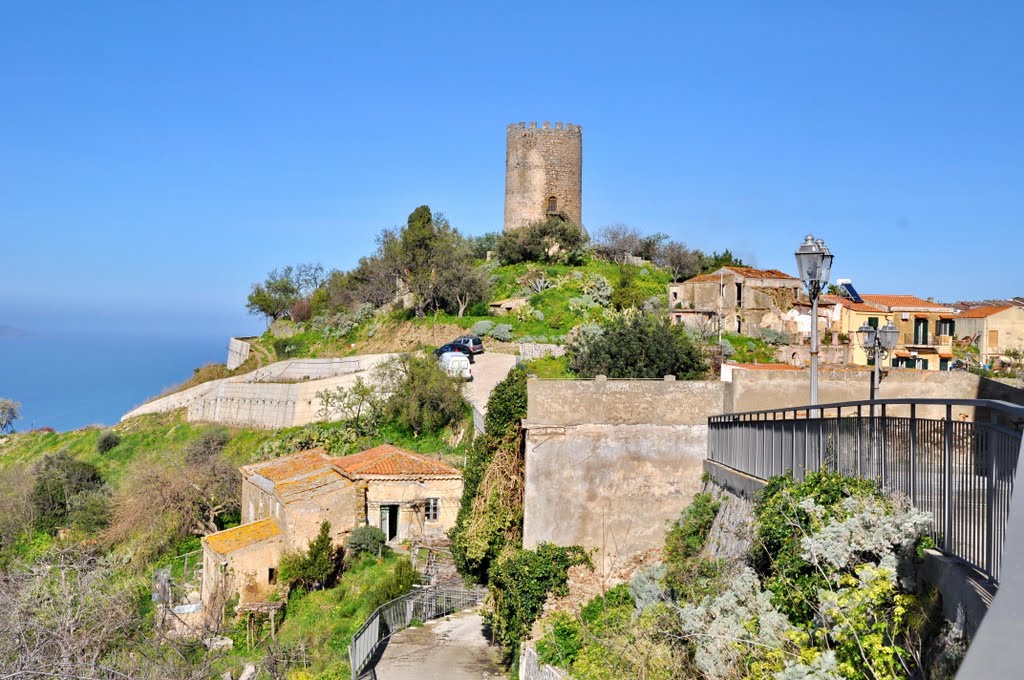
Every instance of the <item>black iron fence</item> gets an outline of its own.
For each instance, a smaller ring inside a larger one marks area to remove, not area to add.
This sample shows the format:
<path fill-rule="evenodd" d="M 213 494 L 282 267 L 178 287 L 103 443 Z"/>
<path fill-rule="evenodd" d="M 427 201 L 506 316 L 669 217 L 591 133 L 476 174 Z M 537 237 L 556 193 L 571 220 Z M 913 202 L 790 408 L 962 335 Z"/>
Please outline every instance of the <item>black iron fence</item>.
<path fill-rule="evenodd" d="M 414 621 L 424 622 L 445 616 L 461 609 L 479 605 L 487 591 L 486 588 L 466 588 L 461 585 L 443 584 L 416 590 L 380 606 L 354 635 L 349 646 L 349 655 L 352 679 L 357 679 L 364 673 L 383 643 L 393 634 L 409 626 Z"/>
<path fill-rule="evenodd" d="M 1022 446 L 1021 426 L 1024 421 L 1024 407 L 993 400 L 892 399 L 875 401 L 849 402 L 722 415 L 709 418 L 708 459 L 763 480 L 786 473 L 801 481 L 806 473 L 825 470 L 876 480 L 886 492 L 907 496 L 915 506 L 933 514 L 932 536 L 939 549 L 964 560 L 998 583 L 1013 481 Z"/>

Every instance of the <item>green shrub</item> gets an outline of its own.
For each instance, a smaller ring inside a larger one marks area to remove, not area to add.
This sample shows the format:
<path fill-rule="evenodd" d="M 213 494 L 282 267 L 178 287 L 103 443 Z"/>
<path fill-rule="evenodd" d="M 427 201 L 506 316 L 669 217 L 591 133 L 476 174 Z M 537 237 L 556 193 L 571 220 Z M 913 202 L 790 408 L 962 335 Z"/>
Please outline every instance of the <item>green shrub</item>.
<path fill-rule="evenodd" d="M 669 374 L 681 379 L 696 379 L 703 377 L 706 367 L 700 352 L 682 326 L 671 326 L 667 319 L 641 314 L 613 318 L 599 327 L 583 326 L 568 344 L 572 369 L 583 378 L 603 374 L 610 378 L 662 378 Z"/>
<path fill-rule="evenodd" d="M 44 531 L 52 531 L 61 526 L 68 520 L 73 506 L 73 500 L 78 494 L 101 489 L 105 485 L 96 467 L 86 462 L 73 459 L 65 450 L 45 456 L 34 467 L 35 479 L 31 498 L 36 515 L 35 526 Z"/>
<path fill-rule="evenodd" d="M 111 450 L 120 444 L 121 438 L 117 433 L 108 430 L 101 433 L 96 442 L 96 449 L 99 454 L 104 454 Z"/>
<path fill-rule="evenodd" d="M 294 552 L 283 555 L 279 563 L 279 578 L 290 585 L 307 590 L 330 587 L 336 579 L 340 571 L 339 554 L 334 546 L 330 532 L 331 524 L 325 520 L 320 525 L 318 535 L 310 541 L 306 552 Z"/>
<path fill-rule="evenodd" d="M 802 540 L 822 524 L 834 518 L 843 499 L 856 495 L 869 495 L 884 501 L 884 497 L 873 481 L 846 477 L 835 473 L 819 472 L 808 474 L 802 483 L 797 483 L 788 475 L 775 477 L 759 492 L 755 501 L 756 535 L 751 555 L 751 563 L 764 580 L 765 586 L 775 594 L 774 602 L 795 624 L 809 623 L 814 619 L 818 591 L 828 586 L 826 576 L 820 569 L 803 558 Z M 805 509 L 804 500 L 810 500 L 825 510 L 821 517 L 812 517 Z"/>
<path fill-rule="evenodd" d="M 297 337 L 289 338 L 275 338 L 273 342 L 273 347 L 275 354 L 279 359 L 283 359 L 301 356 L 307 352 L 308 348 L 308 344 L 304 339 Z"/>
<path fill-rule="evenodd" d="M 366 596 L 368 608 L 374 609 L 411 591 L 414 585 L 418 584 L 420 580 L 419 574 L 413 567 L 409 559 L 401 557 L 392 572 L 378 582 Z"/>
<path fill-rule="evenodd" d="M 710 494 L 698 492 L 666 535 L 664 554 L 665 568 L 664 584 L 673 591 L 674 599 L 685 601 L 699 601 L 702 597 L 716 593 L 721 585 L 722 566 L 718 561 L 702 559 L 701 554 L 720 505 Z"/>
<path fill-rule="evenodd" d="M 81 492 L 71 498 L 68 519 L 71 525 L 78 529 L 88 532 L 95 532 L 107 527 L 110 523 L 112 516 L 112 508 L 109 494 L 103 489 L 95 489 Z"/>
<path fill-rule="evenodd" d="M 575 224 L 557 217 L 552 217 L 543 221 L 503 233 L 497 241 L 496 248 L 499 260 L 505 265 L 523 262 L 531 262 L 577 264 L 582 262 L 587 237 L 582 228 Z"/>
<path fill-rule="evenodd" d="M 501 559 L 491 568 L 489 576 L 492 609 L 486 613 L 486 620 L 490 625 L 494 639 L 509 647 L 515 655 L 519 644 L 527 635 L 540 613 L 549 593 L 561 596 L 567 594 L 567 572 L 570 567 L 584 564 L 593 566 L 589 557 L 581 546 L 562 547 L 543 542 L 534 550 L 519 550 Z"/>
<path fill-rule="evenodd" d="M 383 408 L 384 415 L 402 427 L 416 434 L 432 433 L 461 418 L 466 408 L 466 403 L 463 397 L 463 384 L 461 380 L 450 376 L 438 366 L 433 357 L 402 355 L 378 366 L 377 374 L 388 397 Z"/>
<path fill-rule="evenodd" d="M 482 320 L 473 324 L 470 330 L 471 334 L 476 335 L 487 335 L 495 325 L 493 322 L 486 320 Z"/>
<path fill-rule="evenodd" d="M 496 324 L 488 333 L 488 335 L 499 341 L 507 342 L 512 340 L 512 326 L 509 324 Z"/>
<path fill-rule="evenodd" d="M 537 642 L 536 647 L 539 663 L 551 665 L 566 669 L 570 668 L 584 646 L 585 632 L 582 623 L 566 612 L 559 611 L 554 613 L 548 622 L 549 627 L 545 635 Z"/>
<path fill-rule="evenodd" d="M 378 556 L 380 555 L 386 542 L 386 537 L 384 533 L 380 528 L 374 526 L 366 525 L 355 528 L 349 535 L 346 545 L 347 557 L 353 558 L 363 553 L 367 553 Z"/>
<path fill-rule="evenodd" d="M 486 582 L 488 569 L 491 563 L 505 546 L 508 534 L 515 528 L 521 530 L 521 513 L 512 512 L 496 500 L 503 495 L 492 492 L 495 502 L 474 508 L 481 484 L 493 460 L 497 457 L 499 461 L 519 458 L 519 424 L 527 412 L 526 371 L 516 367 L 493 390 L 488 400 L 484 436 L 475 438 L 463 471 L 463 493 L 456 522 L 449 533 L 453 558 L 460 573 L 478 582 Z M 513 485 L 518 481 L 501 476 L 499 483 L 505 486 Z"/>

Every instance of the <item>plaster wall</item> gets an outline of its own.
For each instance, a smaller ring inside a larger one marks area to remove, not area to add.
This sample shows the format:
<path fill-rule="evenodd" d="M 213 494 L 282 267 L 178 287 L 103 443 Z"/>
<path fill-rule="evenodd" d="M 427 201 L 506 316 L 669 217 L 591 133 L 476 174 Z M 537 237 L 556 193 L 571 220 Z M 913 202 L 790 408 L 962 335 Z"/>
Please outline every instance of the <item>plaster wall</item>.
<path fill-rule="evenodd" d="M 531 548 L 545 541 L 597 549 L 600 568 L 612 569 L 636 552 L 662 545 L 667 522 L 674 520 L 700 487 L 701 465 L 706 454 L 707 416 L 722 412 L 723 385 L 718 382 L 678 381 L 528 381 L 528 412 L 525 448 L 524 545 Z"/>

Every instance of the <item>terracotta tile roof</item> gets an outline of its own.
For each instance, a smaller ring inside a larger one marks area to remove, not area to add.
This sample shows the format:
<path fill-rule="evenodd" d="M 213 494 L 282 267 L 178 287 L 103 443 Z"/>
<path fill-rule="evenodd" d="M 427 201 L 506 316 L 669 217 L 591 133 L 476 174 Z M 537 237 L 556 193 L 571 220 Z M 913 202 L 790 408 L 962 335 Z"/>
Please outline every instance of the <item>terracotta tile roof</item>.
<path fill-rule="evenodd" d="M 351 483 L 332 467 L 325 467 L 324 469 L 295 479 L 275 483 L 275 490 L 285 504 L 339 490 Z M 323 465 L 328 466 L 326 460 Z"/>
<path fill-rule="evenodd" d="M 796 280 L 796 278 L 776 269 L 763 270 L 749 267 L 730 266 L 726 266 L 721 268 L 732 272 L 748 279 L 792 279 Z M 687 280 L 683 283 L 697 282 L 716 281 L 719 279 L 719 269 L 714 272 L 696 277 Z"/>
<path fill-rule="evenodd" d="M 286 456 L 244 466 L 240 470 L 246 476 L 257 474 L 275 483 L 299 477 L 329 467 L 329 458 L 324 449 L 310 449 Z"/>
<path fill-rule="evenodd" d="M 912 295 L 864 294 L 860 296 L 867 302 L 885 306 L 891 310 L 928 310 L 952 312 L 952 308 L 922 299 Z"/>
<path fill-rule="evenodd" d="M 332 463 L 346 475 L 354 478 L 371 477 L 400 477 L 409 478 L 432 477 L 461 477 L 459 470 L 444 462 L 424 455 L 414 453 L 389 444 L 385 444 L 356 454 L 332 459 Z"/>
<path fill-rule="evenodd" d="M 735 364 L 726 364 L 734 368 L 738 368 L 752 370 L 794 371 L 802 370 L 800 368 L 789 364 L 763 364 L 741 363 L 737 363 Z"/>
<path fill-rule="evenodd" d="M 1005 306 L 993 306 L 970 309 L 959 314 L 956 318 L 985 318 L 1014 307 L 1010 305 Z"/>
<path fill-rule="evenodd" d="M 826 294 L 822 294 L 821 299 L 825 301 L 840 304 L 845 308 L 855 311 L 871 313 L 879 313 L 884 311 L 877 306 L 866 303 L 858 303 L 844 297 Z"/>
<path fill-rule="evenodd" d="M 267 518 L 262 520 L 245 524 L 209 535 L 203 539 L 203 543 L 211 549 L 221 555 L 227 555 L 237 550 L 257 543 L 280 534 L 281 530 L 273 519 Z"/>

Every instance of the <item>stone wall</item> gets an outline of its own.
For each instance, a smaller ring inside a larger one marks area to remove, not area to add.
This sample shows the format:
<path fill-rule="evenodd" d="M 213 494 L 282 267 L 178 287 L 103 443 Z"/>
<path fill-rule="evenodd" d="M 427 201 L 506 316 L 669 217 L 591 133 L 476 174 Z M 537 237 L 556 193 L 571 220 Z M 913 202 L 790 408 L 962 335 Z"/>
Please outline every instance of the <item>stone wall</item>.
<path fill-rule="evenodd" d="M 558 357 L 562 356 L 566 353 L 566 349 L 564 345 L 545 343 L 532 343 L 522 342 L 518 344 L 519 350 L 519 356 L 522 361 L 529 361 L 550 356 L 554 357 Z"/>
<path fill-rule="evenodd" d="M 557 123 L 552 127 L 548 122 L 539 127 L 536 122 L 523 123 L 509 125 L 507 130 L 504 232 L 544 220 L 547 216 L 548 199 L 553 196 L 557 201 L 556 212 L 581 226 L 582 164 L 582 129 L 578 125 Z"/>
<path fill-rule="evenodd" d="M 700 488 L 701 466 L 706 453 L 707 417 L 722 412 L 724 387 L 720 382 L 615 380 L 573 381 L 530 380 L 528 384 L 525 454 L 524 545 L 529 548 L 546 541 L 564 545 L 578 544 L 598 550 L 597 568 L 614 569 L 631 554 L 662 544 L 667 521 L 674 519 Z"/>

